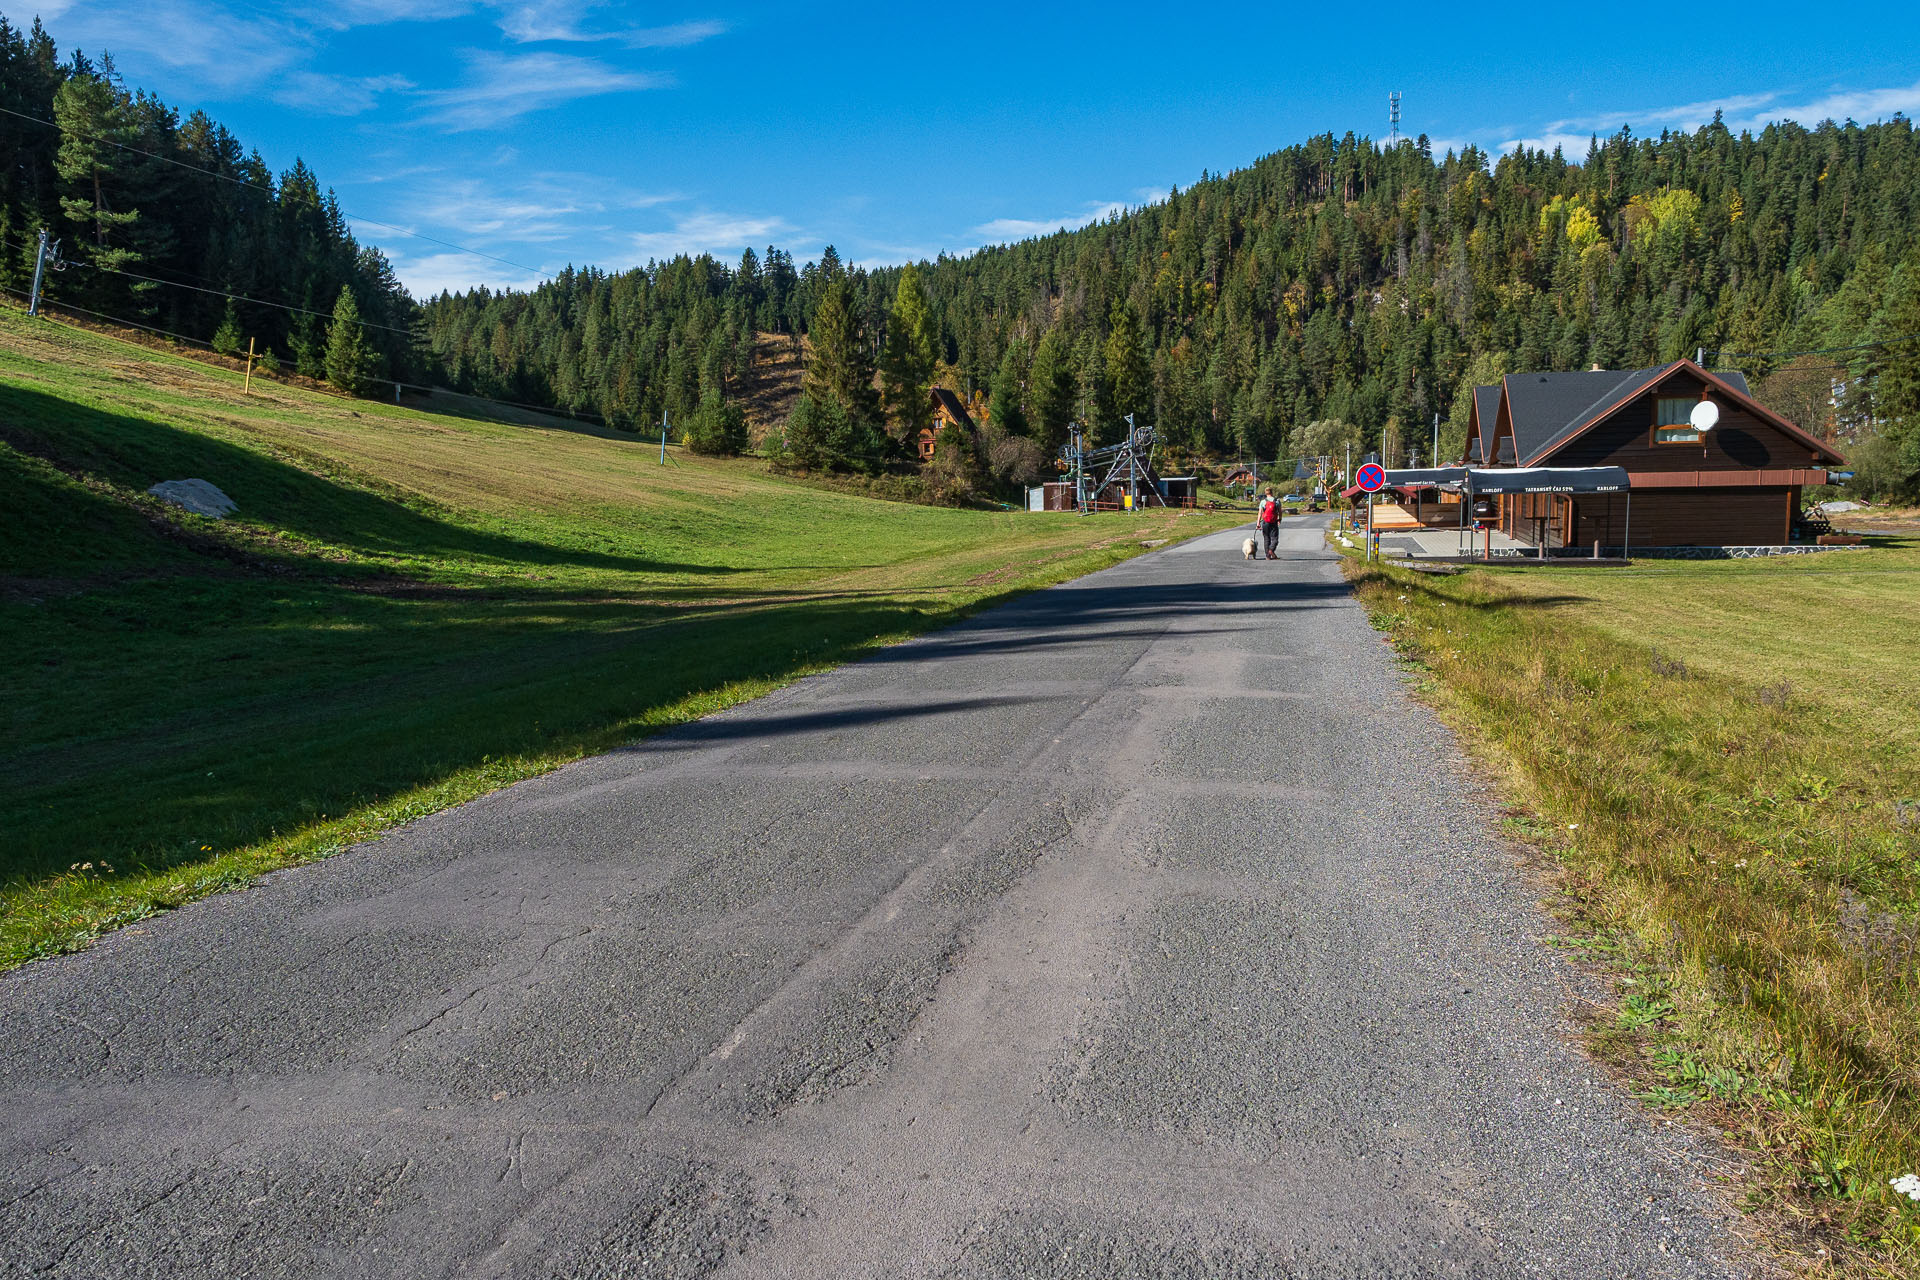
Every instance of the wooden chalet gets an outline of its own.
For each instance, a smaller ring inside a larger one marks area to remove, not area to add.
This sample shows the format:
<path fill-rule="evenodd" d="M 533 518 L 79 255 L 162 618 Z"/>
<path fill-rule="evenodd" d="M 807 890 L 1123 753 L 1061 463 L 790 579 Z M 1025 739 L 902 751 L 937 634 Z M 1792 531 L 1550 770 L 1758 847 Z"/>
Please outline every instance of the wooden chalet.
<path fill-rule="evenodd" d="M 1601 370 L 1508 375 L 1500 386 L 1475 388 L 1473 412 L 1482 455 L 1497 467 L 1552 468 L 1622 467 L 1630 480 L 1631 508 L 1616 494 L 1529 493 L 1501 495 L 1497 519 L 1501 531 L 1529 545 L 1552 547 L 1622 546 L 1653 547 L 1786 545 L 1804 487 L 1826 483 L 1828 467 L 1845 461 L 1832 447 L 1754 400 L 1742 373 L 1708 371 L 1688 359 L 1658 367 L 1625 372 Z M 1720 420 L 1706 433 L 1692 428 L 1689 415 L 1702 399 L 1717 405 Z"/>
<path fill-rule="evenodd" d="M 945 387 L 933 386 L 929 393 L 933 405 L 934 417 L 933 426 L 920 429 L 916 442 L 919 459 L 923 464 L 930 462 L 933 456 L 935 439 L 939 431 L 949 425 L 960 426 L 972 433 L 978 429 L 967 407 L 958 394 Z"/>

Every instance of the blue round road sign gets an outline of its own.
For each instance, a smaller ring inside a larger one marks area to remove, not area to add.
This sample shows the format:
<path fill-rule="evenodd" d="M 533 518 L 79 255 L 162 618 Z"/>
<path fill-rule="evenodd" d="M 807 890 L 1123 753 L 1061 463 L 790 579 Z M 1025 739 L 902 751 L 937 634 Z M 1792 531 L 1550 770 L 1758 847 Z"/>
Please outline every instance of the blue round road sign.
<path fill-rule="evenodd" d="M 1368 493 L 1376 492 L 1386 485 L 1385 470 L 1378 463 L 1368 463 L 1362 465 L 1356 472 L 1355 482 L 1359 488 Z"/>

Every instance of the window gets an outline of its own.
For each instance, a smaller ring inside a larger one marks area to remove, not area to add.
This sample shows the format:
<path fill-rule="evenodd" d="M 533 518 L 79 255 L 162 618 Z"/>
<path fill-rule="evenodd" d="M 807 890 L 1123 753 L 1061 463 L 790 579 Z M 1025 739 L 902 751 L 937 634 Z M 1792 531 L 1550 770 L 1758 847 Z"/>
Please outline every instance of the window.
<path fill-rule="evenodd" d="M 1688 397 L 1661 397 L 1657 399 L 1653 439 L 1655 444 L 1674 443 L 1696 444 L 1701 442 L 1702 434 L 1691 425 L 1690 415 L 1698 400 Z"/>

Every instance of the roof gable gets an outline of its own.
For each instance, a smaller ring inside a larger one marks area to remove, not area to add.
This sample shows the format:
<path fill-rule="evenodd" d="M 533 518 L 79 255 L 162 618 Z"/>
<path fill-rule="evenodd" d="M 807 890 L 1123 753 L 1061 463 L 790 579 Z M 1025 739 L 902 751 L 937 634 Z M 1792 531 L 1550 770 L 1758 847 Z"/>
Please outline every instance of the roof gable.
<path fill-rule="evenodd" d="M 937 408 L 944 409 L 950 419 L 971 431 L 976 429 L 970 414 L 958 395 L 946 387 L 936 386 L 930 388 L 930 395 Z"/>
<path fill-rule="evenodd" d="M 1468 452 L 1470 456 L 1489 457 L 1496 427 L 1502 390 L 1498 384 L 1473 387 L 1472 400 L 1472 419 Z"/>
<path fill-rule="evenodd" d="M 1523 465 L 1539 459 L 1550 446 L 1563 440 L 1585 422 L 1585 414 L 1634 374 L 1611 371 L 1589 371 L 1510 374 L 1502 381 L 1518 460 Z"/>
<path fill-rule="evenodd" d="M 1835 464 L 1845 460 L 1832 448 L 1754 399 L 1741 372 L 1712 373 L 1685 358 L 1663 366 L 1627 372 L 1593 371 L 1586 373 L 1512 375 L 1506 379 L 1509 409 L 1513 417 L 1518 455 L 1524 465 L 1540 465 L 1554 452 L 1579 438 L 1634 398 L 1678 372 L 1689 372 L 1707 386 L 1721 392 L 1739 406 Z M 1580 387 L 1601 390 L 1593 400 L 1563 419 L 1556 428 L 1551 421 L 1576 399 Z M 1514 395 L 1516 380 L 1521 380 L 1531 418 L 1524 433 L 1521 426 L 1522 403 Z"/>

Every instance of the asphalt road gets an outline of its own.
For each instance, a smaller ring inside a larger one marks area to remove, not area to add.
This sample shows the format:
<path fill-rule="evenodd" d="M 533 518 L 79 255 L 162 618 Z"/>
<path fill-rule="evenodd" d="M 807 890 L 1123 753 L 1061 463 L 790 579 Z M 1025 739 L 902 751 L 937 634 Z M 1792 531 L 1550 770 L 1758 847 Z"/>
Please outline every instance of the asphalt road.
<path fill-rule="evenodd" d="M 1574 976 L 1541 940 L 1551 929 L 1450 738 L 1416 704 L 1320 545 L 1319 522 L 1288 522 L 1281 563 L 1243 561 L 1237 531 L 1145 556 L 621 752 L 516 786 L 333 859 L 127 929 L 88 951 L 0 978 L 0 1275 L 68 1277 L 1728 1276 L 1742 1274 L 1702 1150 L 1629 1100 L 1574 1049 L 1565 1010 Z"/>

